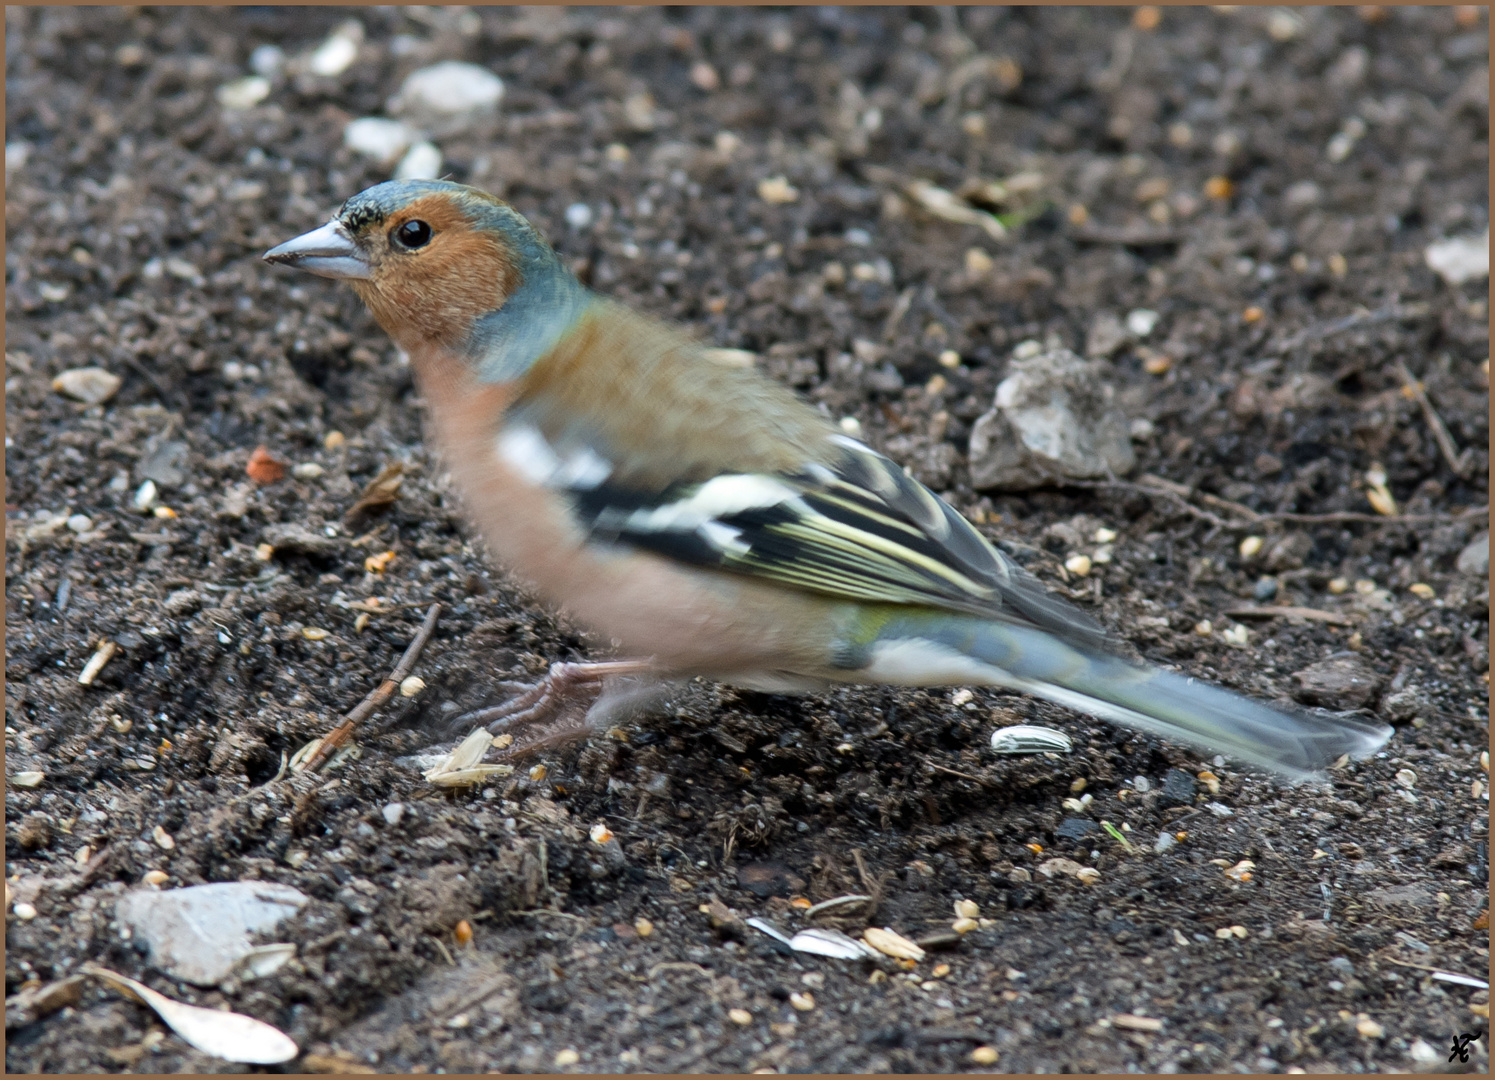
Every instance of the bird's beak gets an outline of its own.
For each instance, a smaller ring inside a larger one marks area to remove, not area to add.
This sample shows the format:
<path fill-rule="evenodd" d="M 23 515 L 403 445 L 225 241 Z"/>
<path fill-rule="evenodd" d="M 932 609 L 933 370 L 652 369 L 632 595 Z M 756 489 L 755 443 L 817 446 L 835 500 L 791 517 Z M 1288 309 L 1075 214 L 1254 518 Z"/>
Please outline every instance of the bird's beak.
<path fill-rule="evenodd" d="M 369 261 L 339 221 L 332 221 L 319 228 L 296 237 L 266 252 L 262 258 L 269 263 L 286 265 L 322 276 L 337 279 L 367 279 L 371 276 Z"/>

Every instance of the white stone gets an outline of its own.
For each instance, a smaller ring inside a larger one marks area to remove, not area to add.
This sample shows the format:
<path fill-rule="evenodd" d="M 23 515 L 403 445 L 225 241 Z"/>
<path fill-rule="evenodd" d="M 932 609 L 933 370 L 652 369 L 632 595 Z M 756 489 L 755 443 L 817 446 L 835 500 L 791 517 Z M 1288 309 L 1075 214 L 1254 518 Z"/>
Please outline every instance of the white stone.
<path fill-rule="evenodd" d="M 384 806 L 382 810 L 382 815 L 387 823 L 391 826 L 398 825 L 402 818 L 404 813 L 404 807 L 402 803 L 396 802 L 392 802 Z"/>
<path fill-rule="evenodd" d="M 1489 277 L 1489 230 L 1482 236 L 1457 237 L 1436 242 L 1425 250 L 1426 264 L 1451 285 L 1459 285 L 1468 281 L 1483 279 Z"/>
<path fill-rule="evenodd" d="M 401 121 L 380 117 L 363 117 L 352 121 L 345 127 L 343 137 L 344 145 L 356 152 L 385 164 L 395 162 L 418 138 L 417 133 Z"/>
<path fill-rule="evenodd" d="M 394 179 L 400 180 L 417 179 L 436 179 L 441 173 L 443 158 L 441 151 L 432 143 L 423 141 L 412 145 L 395 170 Z"/>
<path fill-rule="evenodd" d="M 357 57 L 358 43 L 362 40 L 363 32 L 361 24 L 351 21 L 340 26 L 309 58 L 308 69 L 312 74 L 323 77 L 336 77 L 346 71 Z"/>

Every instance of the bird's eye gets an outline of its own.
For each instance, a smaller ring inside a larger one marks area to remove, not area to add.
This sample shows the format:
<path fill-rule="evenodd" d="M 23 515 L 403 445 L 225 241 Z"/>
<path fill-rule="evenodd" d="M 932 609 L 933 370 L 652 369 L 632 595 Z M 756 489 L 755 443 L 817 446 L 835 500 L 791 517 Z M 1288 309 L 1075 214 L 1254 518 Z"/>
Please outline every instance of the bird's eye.
<path fill-rule="evenodd" d="M 413 250 L 423 247 L 431 240 L 432 230 L 426 222 L 418 220 L 411 220 L 403 223 L 393 231 L 392 236 L 395 242 L 404 249 Z"/>

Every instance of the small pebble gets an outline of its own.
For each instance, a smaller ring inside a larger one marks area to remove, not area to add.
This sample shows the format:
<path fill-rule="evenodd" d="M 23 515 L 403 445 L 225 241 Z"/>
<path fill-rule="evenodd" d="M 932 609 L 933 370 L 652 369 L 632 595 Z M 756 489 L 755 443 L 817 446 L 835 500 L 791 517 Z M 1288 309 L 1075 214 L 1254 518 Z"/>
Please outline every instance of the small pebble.
<path fill-rule="evenodd" d="M 11 786 L 26 788 L 34 788 L 41 784 L 45 776 L 44 771 L 28 770 L 17 773 L 10 778 Z"/>
<path fill-rule="evenodd" d="M 1229 627 L 1222 631 L 1221 637 L 1228 644 L 1235 646 L 1244 646 L 1248 642 L 1250 633 L 1249 629 L 1243 625 L 1237 624 Z"/>
<path fill-rule="evenodd" d="M 1101 874 L 1097 869 L 1089 867 L 1083 867 L 1075 873 L 1076 879 L 1086 886 L 1090 886 L 1096 884 L 1101 879 Z"/>
<path fill-rule="evenodd" d="M 84 367 L 61 372 L 52 382 L 52 390 L 91 405 L 102 404 L 112 398 L 122 386 L 122 378 L 104 369 L 96 367 Z"/>
<path fill-rule="evenodd" d="M 358 40 L 362 38 L 362 27 L 355 22 L 346 23 L 313 52 L 308 62 L 308 69 L 313 75 L 330 78 L 340 75 L 352 65 L 357 56 Z"/>
<path fill-rule="evenodd" d="M 398 802 L 392 802 L 384 806 L 382 810 L 382 815 L 387 824 L 391 826 L 398 825 L 402 818 L 405 810 L 404 804 Z"/>
<path fill-rule="evenodd" d="M 1076 554 L 1068 558 L 1063 565 L 1067 571 L 1080 577 L 1088 576 L 1092 569 L 1092 561 L 1090 557 L 1083 554 Z"/>
<path fill-rule="evenodd" d="M 649 919 L 642 917 L 635 919 L 634 928 L 639 937 L 644 938 L 651 936 L 654 930 L 654 925 Z"/>
<path fill-rule="evenodd" d="M 573 1049 L 567 1049 L 559 1050 L 554 1056 L 553 1061 L 556 1068 L 563 1068 L 573 1066 L 579 1063 L 580 1059 L 579 1052 Z"/>
<path fill-rule="evenodd" d="M 442 171 L 443 156 L 439 148 L 429 141 L 420 141 L 411 146 L 396 168 L 393 179 L 398 180 L 427 179 L 436 179 Z"/>
<path fill-rule="evenodd" d="M 1240 555 L 1244 558 L 1251 558 L 1257 555 L 1263 548 L 1265 541 L 1263 537 L 1252 535 L 1243 538 L 1239 546 Z"/>
<path fill-rule="evenodd" d="M 142 513 L 151 510 L 156 503 L 158 496 L 157 485 L 151 480 L 146 480 L 139 486 L 132 500 L 133 507 Z"/>
<path fill-rule="evenodd" d="M 1350 582 L 1345 577 L 1337 577 L 1328 581 L 1327 588 L 1330 593 L 1335 595 L 1339 595 L 1348 591 L 1350 587 Z"/>
<path fill-rule="evenodd" d="M 1101 527 L 1096 530 L 1094 534 L 1094 539 L 1097 543 L 1108 544 L 1114 542 L 1118 536 L 1117 532 L 1109 528 Z"/>
<path fill-rule="evenodd" d="M 426 687 L 424 680 L 417 676 L 409 676 L 400 683 L 399 690 L 402 697 L 411 698 L 418 696 Z"/>
<path fill-rule="evenodd" d="M 973 1063 L 980 1065 L 989 1065 L 994 1064 L 999 1060 L 1000 1054 L 996 1048 L 982 1044 L 971 1051 L 970 1058 Z"/>
<path fill-rule="evenodd" d="M 1139 338 L 1144 338 L 1150 335 L 1160 319 L 1159 312 L 1147 309 L 1137 309 L 1130 312 L 1126 318 L 1126 327 L 1130 333 Z"/>
<path fill-rule="evenodd" d="M 1408 789 L 1415 787 L 1418 779 L 1417 773 L 1413 769 L 1404 768 L 1397 771 L 1394 778 L 1396 783 L 1402 787 Z"/>
<path fill-rule="evenodd" d="M 401 121 L 380 117 L 364 117 L 350 121 L 344 129 L 343 138 L 344 145 L 351 150 L 387 165 L 397 160 L 418 138 L 417 133 Z"/>
<path fill-rule="evenodd" d="M 590 839 L 595 843 L 600 844 L 606 844 L 614 838 L 614 834 L 610 831 L 606 825 L 601 822 L 592 826 L 589 832 Z"/>
<path fill-rule="evenodd" d="M 959 353 L 952 349 L 946 349 L 941 352 L 938 357 L 938 362 L 943 368 L 952 369 L 959 367 L 962 359 Z"/>
<path fill-rule="evenodd" d="M 18 918 L 28 921 L 37 917 L 38 912 L 34 905 L 24 901 L 15 904 L 12 910 Z"/>
<path fill-rule="evenodd" d="M 1266 602 L 1275 598 L 1279 589 L 1279 583 L 1275 577 L 1265 576 L 1257 580 L 1253 588 L 1253 598 L 1260 602 Z"/>
<path fill-rule="evenodd" d="M 299 479 L 315 479 L 324 475 L 325 469 L 319 464 L 312 462 L 297 463 L 292 470 L 294 476 Z"/>
<path fill-rule="evenodd" d="M 1193 632 L 1197 635 L 1203 637 L 1209 637 L 1213 632 L 1213 626 L 1211 621 L 1206 619 L 1198 622 L 1193 628 Z"/>

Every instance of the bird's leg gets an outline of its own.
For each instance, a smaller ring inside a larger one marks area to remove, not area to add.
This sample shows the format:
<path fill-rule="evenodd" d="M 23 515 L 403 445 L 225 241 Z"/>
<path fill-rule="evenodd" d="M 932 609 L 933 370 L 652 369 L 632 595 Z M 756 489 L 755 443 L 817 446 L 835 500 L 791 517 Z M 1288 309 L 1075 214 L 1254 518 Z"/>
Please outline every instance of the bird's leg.
<path fill-rule="evenodd" d="M 457 722 L 463 726 L 484 725 L 494 734 L 513 733 L 544 723 L 563 711 L 575 713 L 577 706 L 584 706 L 577 715 L 560 724 L 554 725 L 536 740 L 526 742 L 510 756 L 584 737 L 591 730 L 585 719 L 587 711 L 602 691 L 605 680 L 622 676 L 637 676 L 652 673 L 655 669 L 650 661 L 631 660 L 584 663 L 555 662 L 545 678 L 504 704 L 467 714 Z"/>

